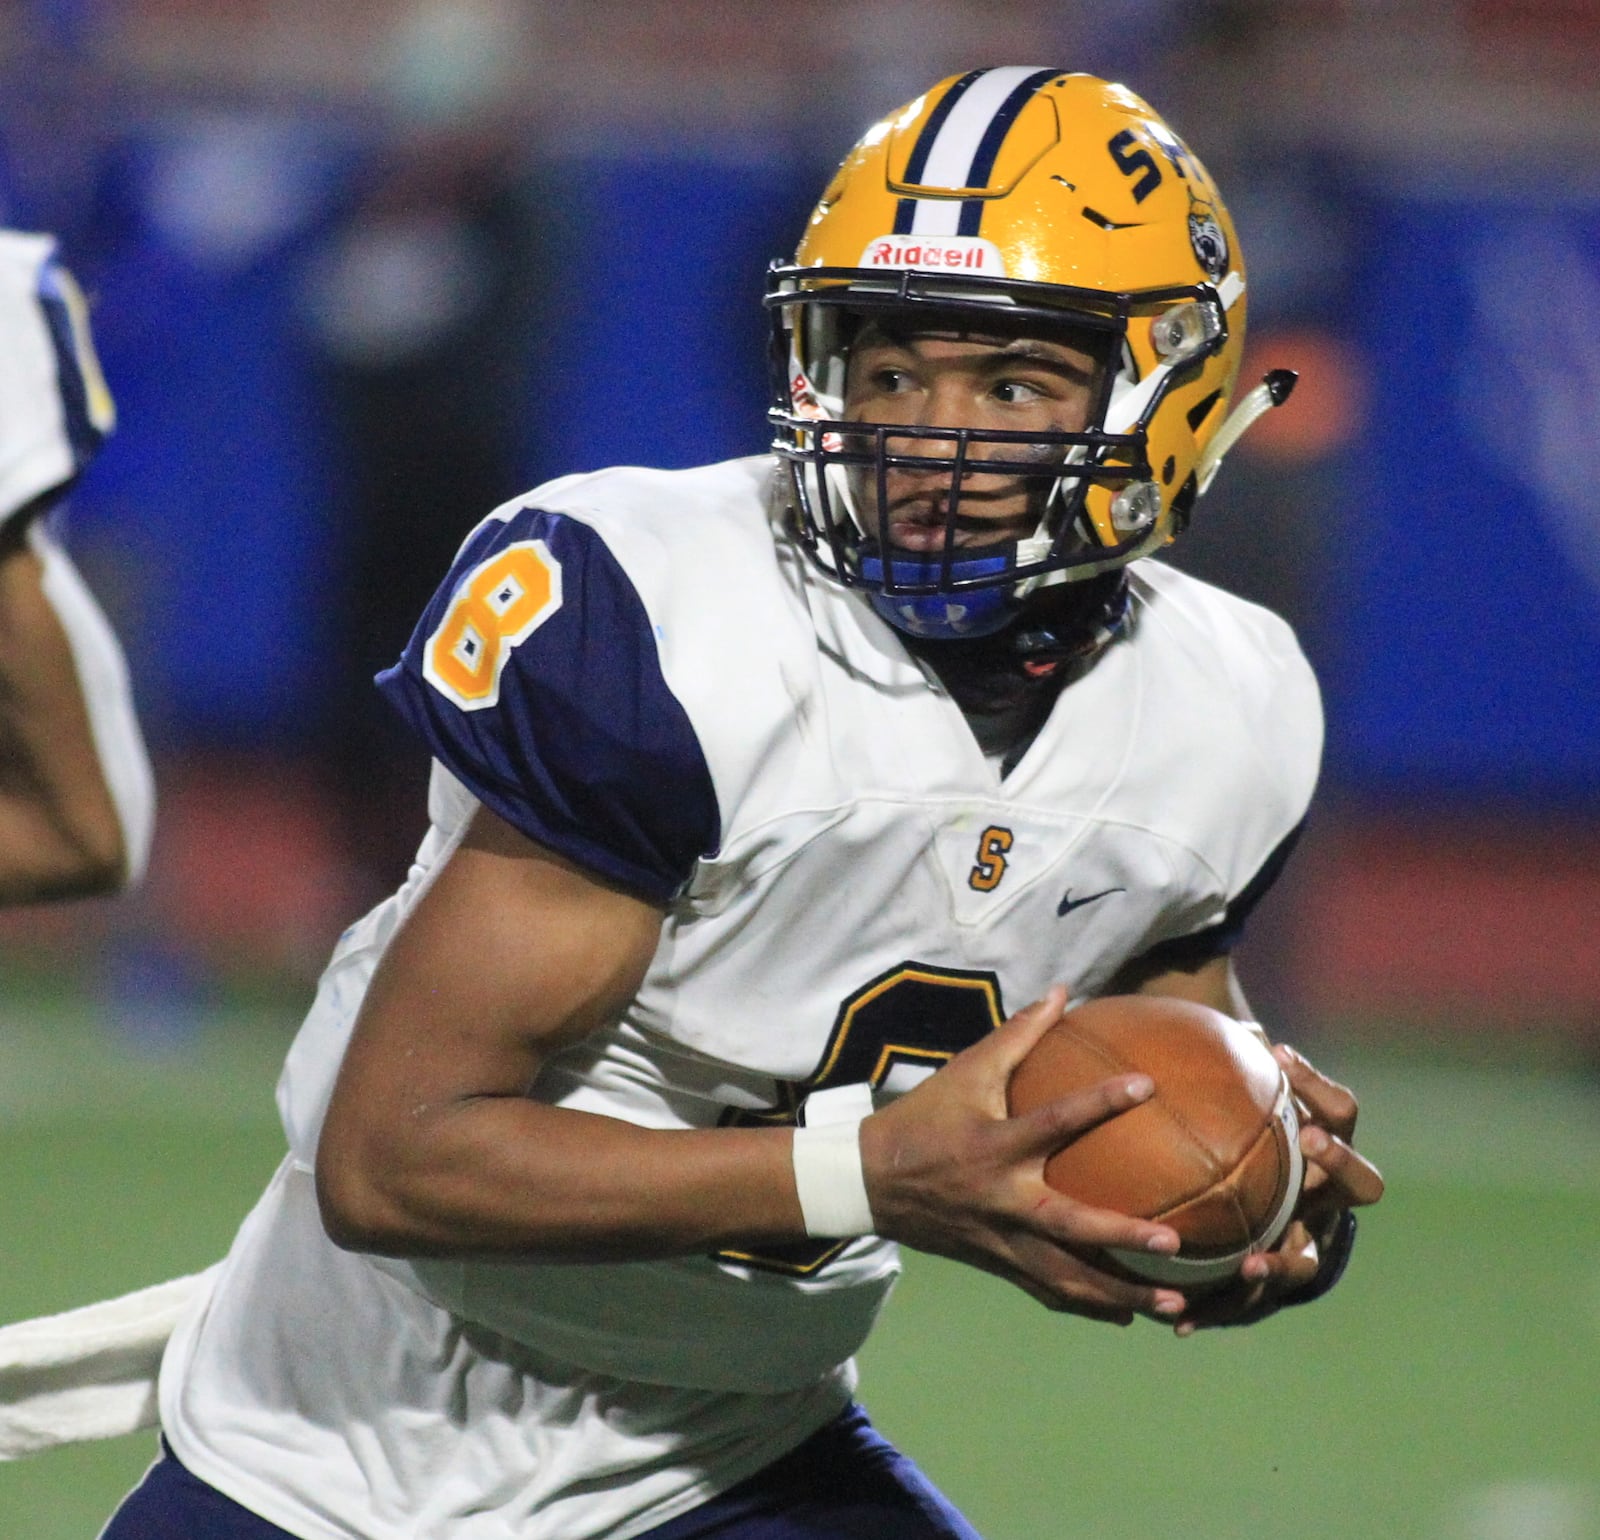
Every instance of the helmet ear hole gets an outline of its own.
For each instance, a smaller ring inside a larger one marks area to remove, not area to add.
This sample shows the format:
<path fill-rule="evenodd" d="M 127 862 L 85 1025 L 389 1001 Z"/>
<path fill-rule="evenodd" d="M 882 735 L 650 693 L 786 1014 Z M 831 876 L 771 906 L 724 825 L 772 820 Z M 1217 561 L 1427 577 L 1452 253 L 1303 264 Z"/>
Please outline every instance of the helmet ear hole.
<path fill-rule="evenodd" d="M 1192 432 L 1198 433 L 1207 418 L 1221 403 L 1223 394 L 1221 389 L 1213 391 L 1189 409 L 1186 415 L 1189 426 Z"/>

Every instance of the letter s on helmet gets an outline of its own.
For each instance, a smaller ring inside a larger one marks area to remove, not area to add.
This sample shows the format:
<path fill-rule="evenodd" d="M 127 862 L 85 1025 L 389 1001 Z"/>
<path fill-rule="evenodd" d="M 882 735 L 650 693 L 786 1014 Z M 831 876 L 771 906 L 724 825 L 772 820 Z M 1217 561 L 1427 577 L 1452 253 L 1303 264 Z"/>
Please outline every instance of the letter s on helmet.
<path fill-rule="evenodd" d="M 1033 588 L 1116 568 L 1167 543 L 1182 529 L 1224 450 L 1255 415 L 1286 395 L 1292 375 L 1252 395 L 1223 432 L 1245 337 L 1245 277 L 1231 220 L 1205 167 L 1144 101 L 1120 85 L 1056 70 L 1004 66 L 951 77 L 872 127 L 850 152 L 813 213 L 793 263 L 772 265 L 765 302 L 773 318 L 774 451 L 788 463 L 800 533 L 814 559 L 845 584 L 864 588 L 889 622 L 922 635 L 980 635 L 1001 628 Z M 1084 431 L 1003 434 L 959 425 L 885 429 L 845 421 L 844 386 L 850 341 L 864 318 L 908 323 L 921 316 L 960 328 L 1058 331 L 1090 345 L 1105 362 Z M 1035 482 L 1040 521 L 1032 535 L 1000 545 L 960 545 L 954 536 L 963 476 L 976 460 Z M 949 472 L 943 553 L 883 552 L 874 533 L 886 523 L 868 503 L 882 496 L 886 470 L 896 465 Z M 940 440 L 943 460 L 908 453 L 918 437 Z"/>

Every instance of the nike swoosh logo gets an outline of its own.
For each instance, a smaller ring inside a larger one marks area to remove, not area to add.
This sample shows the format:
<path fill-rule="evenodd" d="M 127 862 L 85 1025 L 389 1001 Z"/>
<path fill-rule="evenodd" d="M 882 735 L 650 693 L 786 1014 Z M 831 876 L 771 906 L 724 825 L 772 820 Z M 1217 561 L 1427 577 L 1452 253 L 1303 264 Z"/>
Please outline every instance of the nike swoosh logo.
<path fill-rule="evenodd" d="M 1074 900 L 1070 888 L 1060 901 L 1057 911 L 1058 916 L 1064 916 L 1074 910 L 1112 894 L 1126 892 L 1124 887 L 1115 887 Z"/>

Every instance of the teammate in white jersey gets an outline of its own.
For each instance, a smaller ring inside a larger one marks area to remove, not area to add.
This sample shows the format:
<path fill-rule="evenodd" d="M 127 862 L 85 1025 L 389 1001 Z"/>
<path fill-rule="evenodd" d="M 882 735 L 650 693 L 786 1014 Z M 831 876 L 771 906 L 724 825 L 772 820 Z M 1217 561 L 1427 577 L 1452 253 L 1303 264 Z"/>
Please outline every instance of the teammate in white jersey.
<path fill-rule="evenodd" d="M 138 877 L 145 863 L 153 824 L 153 776 L 132 703 L 126 663 L 110 624 L 49 525 L 50 516 L 113 426 L 113 407 L 96 359 L 83 300 L 48 236 L 0 229 L 0 904 L 111 891 Z"/>
<path fill-rule="evenodd" d="M 1320 710 L 1310 671 L 1280 620 L 1146 558 L 1181 530 L 1231 438 L 1285 381 L 1227 413 L 1243 338 L 1245 280 L 1228 216 L 1202 166 L 1138 97 L 1090 77 L 1002 67 L 946 80 L 868 132 L 823 196 L 793 265 L 773 270 L 774 454 L 690 471 L 613 470 L 538 487 L 474 529 L 384 688 L 435 757 L 430 827 L 407 885 L 342 938 L 279 1085 L 290 1152 L 219 1270 L 176 1328 L 161 1371 L 160 1417 L 169 1448 L 111 1523 L 107 1539 L 300 1536 L 300 1540 L 969 1537 L 974 1531 L 855 1407 L 853 1356 L 894 1281 L 899 1243 L 959 1258 L 1008 1279 L 1051 1307 L 1109 1322 L 1146 1314 L 1180 1330 L 1253 1319 L 1331 1285 L 1350 1247 L 1352 1209 L 1381 1195 L 1381 1178 L 1351 1147 L 1355 1100 L 1289 1051 L 1281 1056 L 1307 1110 L 1308 1188 L 1286 1239 L 1217 1297 L 1127 1281 L 1084 1260 L 1097 1246 L 1174 1250 L 1169 1228 L 1072 1203 L 1042 1182 L 1048 1152 L 1151 1093 L 1147 1078 L 1123 1074 L 1022 1119 L 1004 1116 L 1007 1075 L 1071 998 L 1139 989 L 1193 998 L 1248 1018 L 1228 949 L 1301 824 L 1320 758 Z"/>

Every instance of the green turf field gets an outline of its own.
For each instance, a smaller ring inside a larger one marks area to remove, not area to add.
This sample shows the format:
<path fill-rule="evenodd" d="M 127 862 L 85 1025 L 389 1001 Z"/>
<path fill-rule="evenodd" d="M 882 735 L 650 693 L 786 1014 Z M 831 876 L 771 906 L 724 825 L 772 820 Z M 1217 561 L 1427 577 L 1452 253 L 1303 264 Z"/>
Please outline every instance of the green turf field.
<path fill-rule="evenodd" d="M 1363 1142 L 1389 1177 L 1390 1197 L 1368 1220 L 1352 1274 L 1329 1301 L 1254 1329 L 1179 1341 L 1147 1322 L 1122 1331 L 1049 1315 L 1003 1283 L 916 1256 L 863 1363 L 863 1397 L 882 1425 L 919 1457 L 992 1540 L 1141 1540 L 1180 1533 L 1186 1540 L 1600 1540 L 1600 1084 L 1546 1067 L 1431 1061 L 1332 1043 L 1317 1055 L 1363 1093 Z M 94 1029 L 81 1007 L 9 1004 L 0 1015 L 0 1321 L 63 1308 L 201 1267 L 218 1254 L 279 1153 L 270 1092 L 292 1019 L 279 1008 L 225 1013 L 190 1052 L 139 1055 Z M 148 1459 L 153 1439 L 142 1436 L 0 1466 L 0 1536 L 5 1540 L 88 1540 Z"/>

